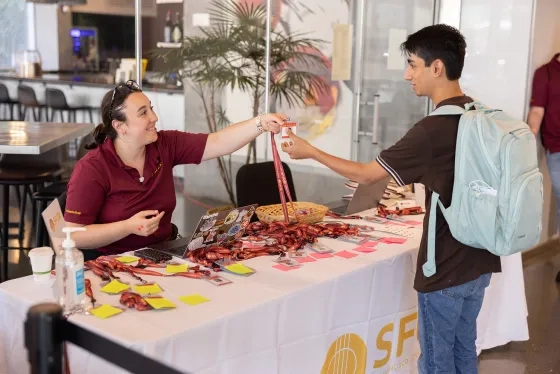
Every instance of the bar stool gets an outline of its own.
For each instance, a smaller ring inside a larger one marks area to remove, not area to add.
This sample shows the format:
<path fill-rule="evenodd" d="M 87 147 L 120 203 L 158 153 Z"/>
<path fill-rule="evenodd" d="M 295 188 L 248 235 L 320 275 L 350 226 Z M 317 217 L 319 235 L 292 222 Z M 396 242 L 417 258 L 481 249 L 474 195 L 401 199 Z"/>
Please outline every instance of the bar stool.
<path fill-rule="evenodd" d="M 20 106 L 20 119 L 26 121 L 27 109 L 31 109 L 33 116 L 34 121 L 37 122 L 41 121 L 43 117 L 42 118 L 43 108 L 46 112 L 47 108 L 44 104 L 40 104 L 37 99 L 34 89 L 32 87 L 24 85 L 18 85 L 18 99 Z M 49 113 L 45 113 L 45 120 L 47 117 Z"/>
<path fill-rule="evenodd" d="M 17 110 L 18 102 L 13 100 L 9 97 L 8 89 L 4 84 L 0 83 L 0 110 L 4 105 L 8 106 L 5 108 L 8 109 L 8 114 L 7 119 L 4 115 L 4 111 L 2 111 L 2 113 L 1 117 L 3 120 L 8 119 L 6 120 L 12 121 L 16 119 L 14 115 L 14 108 L 15 106 Z"/>
<path fill-rule="evenodd" d="M 87 106 L 73 107 L 69 106 L 66 99 L 64 92 L 58 89 L 51 88 L 47 88 L 45 92 L 46 102 L 46 106 L 51 109 L 52 109 L 51 116 L 49 120 L 50 122 L 54 121 L 55 115 L 57 113 L 59 113 L 61 122 L 64 122 L 63 112 L 67 112 L 67 122 L 77 122 L 76 117 L 76 112 L 81 111 L 88 112 L 90 123 L 93 123 L 93 117 L 92 110 L 97 108 Z"/>
<path fill-rule="evenodd" d="M 7 278 L 7 265 L 9 234 L 9 186 L 23 186 L 25 191 L 20 205 L 19 232 L 18 237 L 21 243 L 24 230 L 24 220 L 27 195 L 31 195 L 31 191 L 34 186 L 41 186 L 49 182 L 54 182 L 65 171 L 60 167 L 61 153 L 61 148 L 55 148 L 39 156 L 23 155 L 2 155 L 0 162 L 0 184 L 3 188 L 2 207 L 3 207 L 2 222 L 2 238 L 1 245 L 3 253 L 3 268 L 1 273 L 3 278 L 0 281 Z M 33 211 L 33 220 L 35 220 L 36 206 L 32 199 Z"/>
<path fill-rule="evenodd" d="M 64 112 L 68 113 L 66 122 L 77 122 L 76 115 L 78 111 L 84 112 L 84 118 L 87 112 L 89 116 L 90 123 L 94 123 L 93 118 L 92 110 L 97 109 L 89 106 L 71 107 L 67 102 L 64 92 L 58 89 L 51 88 L 47 88 L 45 92 L 46 106 L 51 109 L 51 116 L 47 121 L 53 122 L 57 113 L 59 114 L 61 122 L 64 122 Z M 79 139 L 69 142 L 69 153 L 74 157 L 78 152 L 78 143 Z"/>

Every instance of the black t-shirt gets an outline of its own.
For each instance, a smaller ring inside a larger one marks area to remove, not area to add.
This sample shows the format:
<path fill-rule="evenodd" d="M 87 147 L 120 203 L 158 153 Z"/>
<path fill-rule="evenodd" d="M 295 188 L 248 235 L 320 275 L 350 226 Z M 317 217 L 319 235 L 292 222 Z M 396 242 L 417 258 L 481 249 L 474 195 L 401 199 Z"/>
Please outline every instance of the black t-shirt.
<path fill-rule="evenodd" d="M 423 225 L 423 234 L 419 250 L 414 287 L 418 292 L 427 293 L 463 284 L 476 279 L 482 274 L 500 272 L 501 268 L 500 258 L 487 251 L 467 246 L 454 239 L 440 208 L 437 208 L 435 253 L 436 265 L 436 274 L 430 277 L 425 277 L 421 267 L 427 261 L 427 237 L 432 191 L 439 193 L 442 204 L 447 207 L 450 205 L 453 191 L 455 155 L 459 120 L 459 116 L 441 115 L 443 116 L 427 116 L 412 127 L 406 135 L 393 146 L 381 152 L 377 160 L 401 186 L 413 183 L 423 183 L 426 188 L 426 212 Z M 473 100 L 467 96 L 459 96 L 442 101 L 438 106 L 447 105 L 457 105 L 462 107 Z"/>

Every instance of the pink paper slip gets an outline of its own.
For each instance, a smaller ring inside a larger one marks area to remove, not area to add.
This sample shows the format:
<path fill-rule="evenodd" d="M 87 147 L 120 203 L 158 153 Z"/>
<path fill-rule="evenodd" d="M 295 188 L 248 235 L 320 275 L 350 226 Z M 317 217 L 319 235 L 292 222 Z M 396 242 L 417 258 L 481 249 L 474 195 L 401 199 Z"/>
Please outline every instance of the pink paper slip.
<path fill-rule="evenodd" d="M 405 224 L 410 225 L 422 225 L 423 222 L 421 221 L 408 220 L 404 222 Z"/>
<path fill-rule="evenodd" d="M 380 240 L 382 243 L 389 244 L 403 244 L 408 240 L 404 238 L 393 238 L 387 237 L 389 238 L 383 238 Z"/>
<path fill-rule="evenodd" d="M 331 253 L 313 253 L 309 255 L 313 257 L 316 259 L 322 259 L 334 257 L 333 256 Z"/>
<path fill-rule="evenodd" d="M 363 246 L 358 246 L 360 247 L 353 248 L 353 250 L 358 252 L 365 253 L 370 253 L 375 252 L 375 249 L 371 247 Z"/>
<path fill-rule="evenodd" d="M 295 260 L 299 263 L 303 263 L 314 262 L 317 260 L 312 257 L 308 256 L 306 257 L 296 258 Z"/>
<path fill-rule="evenodd" d="M 277 264 L 272 267 L 282 271 L 288 271 L 292 270 L 299 269 L 299 267 L 291 267 L 281 264 Z"/>
<path fill-rule="evenodd" d="M 335 255 L 340 257 L 348 259 L 358 256 L 356 253 L 352 253 L 345 250 L 343 251 L 342 251 L 335 253 Z"/>
<path fill-rule="evenodd" d="M 360 245 L 360 247 L 368 247 L 373 248 L 377 246 L 378 242 L 379 241 L 368 241 Z"/>

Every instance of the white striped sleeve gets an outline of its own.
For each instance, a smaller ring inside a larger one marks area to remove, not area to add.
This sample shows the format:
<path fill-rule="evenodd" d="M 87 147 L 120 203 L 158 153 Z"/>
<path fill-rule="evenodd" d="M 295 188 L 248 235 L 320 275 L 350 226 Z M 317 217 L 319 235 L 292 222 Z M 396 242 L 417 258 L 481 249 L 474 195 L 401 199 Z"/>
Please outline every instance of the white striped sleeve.
<path fill-rule="evenodd" d="M 391 176 L 399 186 L 403 186 L 406 185 L 398 174 L 390 165 L 385 162 L 381 156 L 380 154 L 376 159 L 376 160 Z"/>
<path fill-rule="evenodd" d="M 376 160 L 400 186 L 408 185 L 412 183 L 418 183 L 430 170 L 432 163 L 432 149 L 431 142 L 421 120 L 421 122 L 411 128 L 399 141 L 389 148 L 381 151 Z"/>

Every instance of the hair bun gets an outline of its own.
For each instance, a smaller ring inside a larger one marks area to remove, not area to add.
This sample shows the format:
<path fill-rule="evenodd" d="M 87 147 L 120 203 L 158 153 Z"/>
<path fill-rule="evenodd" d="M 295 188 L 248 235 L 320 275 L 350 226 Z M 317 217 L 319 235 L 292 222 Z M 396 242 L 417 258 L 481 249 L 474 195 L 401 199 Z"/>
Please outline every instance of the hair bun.
<path fill-rule="evenodd" d="M 95 148 L 100 145 L 104 142 L 107 136 L 103 123 L 99 123 L 95 128 L 93 132 L 94 143 L 88 144 L 90 145 L 86 145 L 86 149 L 91 149 Z"/>

